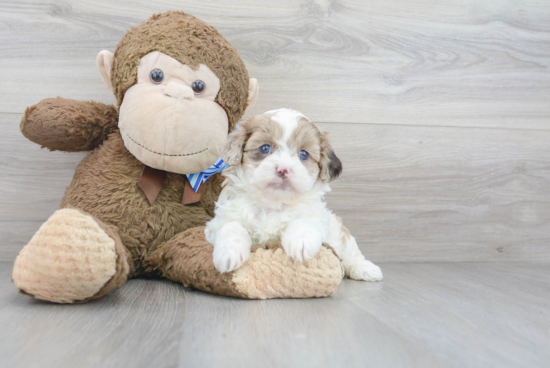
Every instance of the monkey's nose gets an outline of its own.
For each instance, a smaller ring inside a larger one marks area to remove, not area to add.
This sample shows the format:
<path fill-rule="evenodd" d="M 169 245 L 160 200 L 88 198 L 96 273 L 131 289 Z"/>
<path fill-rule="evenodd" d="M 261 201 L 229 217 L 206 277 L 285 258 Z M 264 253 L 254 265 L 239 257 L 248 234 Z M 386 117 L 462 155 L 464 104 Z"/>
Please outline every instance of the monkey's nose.
<path fill-rule="evenodd" d="M 194 93 L 190 86 L 174 82 L 170 82 L 164 89 L 164 94 L 171 97 L 178 99 L 185 99 L 194 100 Z"/>

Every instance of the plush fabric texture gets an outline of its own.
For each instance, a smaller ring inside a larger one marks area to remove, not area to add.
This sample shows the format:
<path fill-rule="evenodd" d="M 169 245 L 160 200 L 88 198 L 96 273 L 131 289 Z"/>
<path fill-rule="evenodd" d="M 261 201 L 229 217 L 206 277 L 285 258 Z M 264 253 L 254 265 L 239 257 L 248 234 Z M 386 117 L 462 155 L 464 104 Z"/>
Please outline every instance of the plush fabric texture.
<path fill-rule="evenodd" d="M 203 226 L 187 230 L 160 246 L 147 258 L 146 262 L 149 272 L 159 271 L 162 276 L 182 284 L 187 287 L 191 286 L 203 291 L 229 296 L 247 298 L 247 295 L 238 292 L 235 285 L 231 280 L 232 274 L 220 274 L 214 267 L 212 260 L 212 254 L 213 246 L 205 240 Z"/>
<path fill-rule="evenodd" d="M 123 285 L 127 280 L 132 271 L 133 264 L 131 261 L 131 257 L 130 253 L 123 244 L 118 234 L 118 231 L 116 227 L 112 225 L 107 225 L 97 218 L 80 210 L 79 210 L 83 215 L 90 216 L 107 235 L 115 241 L 115 251 L 117 255 L 115 269 L 115 273 L 107 283 L 106 282 L 97 293 L 82 300 L 75 300 L 75 303 L 82 303 L 102 297 L 111 291 Z"/>
<path fill-rule="evenodd" d="M 204 291 L 230 296 L 253 299 L 282 298 L 303 298 L 328 296 L 335 292 L 343 279 L 344 273 L 341 263 L 332 250 L 323 247 L 317 256 L 308 263 L 296 263 L 286 255 L 280 244 L 276 243 L 269 243 L 253 248 L 249 260 L 240 268 L 233 272 L 221 274 L 215 269 L 212 259 L 213 246 L 204 237 L 204 227 L 196 227 L 181 234 L 160 246 L 146 261 L 150 271 L 159 270 L 162 276 L 181 283 L 186 286 L 191 286 Z"/>
<path fill-rule="evenodd" d="M 118 131 L 114 131 L 103 144 L 85 157 L 76 170 L 72 183 L 68 187 L 60 207 L 78 208 L 98 218 L 106 224 L 116 226 L 123 244 L 130 251 L 133 265 L 132 277 L 143 273 L 142 263 L 145 257 L 158 246 L 180 233 L 190 228 L 204 225 L 213 215 L 214 204 L 221 189 L 222 175 L 215 175 L 203 184 L 205 188 L 203 196 L 199 203 L 183 206 L 181 202 L 185 183 L 183 175 L 167 173 L 163 186 L 153 205 L 151 205 L 145 194 L 137 185 L 145 166 L 127 150 Z"/>
<path fill-rule="evenodd" d="M 137 68 L 142 57 L 154 51 L 161 51 L 182 63 L 197 69 L 200 64 L 204 64 L 210 68 L 220 80 L 220 89 L 216 101 L 227 113 L 229 120 L 229 131 L 233 130 L 235 124 L 244 113 L 247 105 L 249 82 L 249 77 L 245 66 L 235 48 L 213 27 L 189 14 L 183 12 L 171 11 L 161 14 L 157 14 L 126 33 L 115 50 L 111 78 L 114 92 L 120 106 L 127 90 L 137 82 Z"/>
<path fill-rule="evenodd" d="M 13 273 L 13 281 L 19 289 L 39 299 L 54 301 L 60 303 L 68 303 L 89 298 L 99 293 L 109 282 L 117 272 L 117 262 L 116 241 L 105 232 L 92 217 L 74 209 L 63 209 L 55 212 L 33 237 L 30 242 L 21 252 L 15 261 Z M 116 279 L 114 284 L 123 284 Z"/>
<path fill-rule="evenodd" d="M 228 125 L 227 114 L 219 105 L 212 101 L 202 98 L 196 98 L 192 101 L 185 99 L 180 100 L 168 97 L 158 90 L 163 86 L 148 86 L 142 88 L 143 84 L 139 84 L 128 89 L 124 102 L 120 108 L 119 127 L 127 149 L 142 162 L 151 167 L 181 174 L 190 174 L 199 172 L 211 166 L 220 157 L 220 149 L 223 145 L 227 137 Z M 155 120 L 140 118 L 143 116 L 154 116 Z M 154 125 L 154 129 L 149 128 Z"/>
<path fill-rule="evenodd" d="M 117 129 L 118 113 L 114 106 L 90 101 L 77 101 L 58 97 L 45 99 L 38 104 L 27 108 L 20 125 L 21 131 L 26 138 L 51 150 L 58 150 L 70 152 L 93 150 L 112 132 Z"/>
<path fill-rule="evenodd" d="M 220 80 L 206 65 L 201 64 L 197 71 L 158 51 L 144 55 L 138 68 L 137 83 L 126 91 L 123 102 L 119 109 L 119 121 L 118 125 L 126 147 L 138 160 L 153 168 L 181 174 L 191 174 L 207 169 L 219 158 L 221 148 L 227 139 L 228 127 L 228 117 L 226 112 L 215 100 L 220 88 Z M 159 68 L 163 73 L 163 80 L 157 84 L 151 82 L 150 71 Z M 196 95 L 189 85 L 195 80 L 202 80 L 204 87 L 202 93 Z"/>
<path fill-rule="evenodd" d="M 97 298 L 120 286 L 130 277 L 159 275 L 208 292 L 244 298 L 282 296 L 293 297 L 292 292 L 297 291 L 297 297 L 326 295 L 327 285 L 313 287 L 318 281 L 315 275 L 327 271 L 327 262 L 311 263 L 303 276 L 314 281 L 292 289 L 287 283 L 287 274 L 303 282 L 296 274 L 302 270 L 287 262 L 273 267 L 268 262 L 280 263 L 282 258 L 256 257 L 250 261 L 251 276 L 240 274 L 239 290 L 230 273 L 221 275 L 212 266 L 212 246 L 204 241 L 203 226 L 212 218 L 215 203 L 220 193 L 223 179 L 220 174 L 213 175 L 202 185 L 204 192 L 199 202 L 186 205 L 181 204 L 185 182 L 185 175 L 167 172 L 161 189 L 152 205 L 138 184 L 145 167 L 125 146 L 117 124 L 119 120 L 117 108 L 97 103 L 57 98 L 44 100 L 28 109 L 21 122 L 21 130 L 28 139 L 52 150 L 77 151 L 90 150 L 78 166 L 61 203 L 61 208 L 40 229 L 20 253 L 14 265 L 13 280 L 20 291 L 37 298 L 60 303 L 78 303 Z M 220 80 L 221 86 L 215 101 L 228 113 L 230 131 L 243 113 L 247 104 L 249 81 L 246 69 L 235 50 L 214 28 L 191 16 L 180 12 L 170 12 L 157 15 L 127 33 L 117 47 L 111 78 L 119 107 L 127 90 L 136 83 L 137 67 L 142 56 L 154 51 L 161 51 L 182 63 L 195 67 L 205 63 Z M 269 280 L 254 274 L 255 270 L 269 270 L 278 285 L 269 290 Z M 333 270 L 326 275 L 333 280 Z"/>
<path fill-rule="evenodd" d="M 340 261 L 333 251 L 323 246 L 319 252 L 310 262 L 295 262 L 285 253 L 280 243 L 267 243 L 260 246 L 253 248 L 249 260 L 240 268 L 233 272 L 232 281 L 235 285 L 238 292 L 252 299 L 285 298 L 304 298 L 329 296 L 335 292 L 343 279 L 344 271 Z"/>

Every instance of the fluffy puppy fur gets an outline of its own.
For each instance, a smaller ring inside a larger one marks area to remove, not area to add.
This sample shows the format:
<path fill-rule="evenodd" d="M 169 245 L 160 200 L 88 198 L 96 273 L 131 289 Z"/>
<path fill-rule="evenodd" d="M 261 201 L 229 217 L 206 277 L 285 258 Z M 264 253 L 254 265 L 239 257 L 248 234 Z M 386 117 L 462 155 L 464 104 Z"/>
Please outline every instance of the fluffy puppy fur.
<path fill-rule="evenodd" d="M 231 133 L 222 152 L 223 160 L 231 166 L 224 172 L 225 180 L 223 189 L 216 204 L 215 217 L 207 223 L 205 231 L 206 239 L 214 245 L 213 259 L 216 269 L 223 273 L 238 269 L 250 256 L 250 247 L 270 241 L 280 241 L 286 253 L 296 261 L 307 262 L 317 255 L 323 242 L 329 244 L 343 262 L 347 276 L 357 280 L 378 281 L 382 279 L 382 273 L 379 267 L 366 260 L 360 251 L 354 238 L 343 225 L 341 220 L 326 207 L 324 196 L 330 189 L 328 182 L 338 177 L 342 170 L 341 163 L 330 146 L 326 133 L 322 132 L 301 113 L 293 110 L 279 109 L 255 116 L 241 123 L 236 131 Z"/>

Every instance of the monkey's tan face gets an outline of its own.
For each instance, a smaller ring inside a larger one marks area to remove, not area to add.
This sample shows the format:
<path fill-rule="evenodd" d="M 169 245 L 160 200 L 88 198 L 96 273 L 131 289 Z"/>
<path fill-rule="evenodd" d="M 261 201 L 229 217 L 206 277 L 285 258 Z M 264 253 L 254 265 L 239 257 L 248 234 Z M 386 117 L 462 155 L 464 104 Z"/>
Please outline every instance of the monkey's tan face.
<path fill-rule="evenodd" d="M 119 127 L 126 147 L 138 160 L 151 167 L 176 173 L 185 174 L 200 172 L 211 166 L 218 158 L 228 134 L 228 118 L 223 108 L 214 101 L 220 89 L 220 80 L 205 64 L 200 64 L 199 70 L 195 70 L 160 52 L 152 52 L 143 57 L 138 68 L 138 83 L 127 90 L 120 108 Z"/>

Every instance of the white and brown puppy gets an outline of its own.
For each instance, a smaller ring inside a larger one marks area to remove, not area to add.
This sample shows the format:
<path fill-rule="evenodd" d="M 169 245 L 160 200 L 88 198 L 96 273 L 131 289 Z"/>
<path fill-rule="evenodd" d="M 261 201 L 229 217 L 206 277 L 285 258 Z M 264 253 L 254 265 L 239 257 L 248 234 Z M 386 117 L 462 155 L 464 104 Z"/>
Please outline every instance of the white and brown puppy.
<path fill-rule="evenodd" d="M 330 189 L 328 182 L 336 178 L 342 171 L 341 163 L 332 150 L 325 133 L 320 130 L 298 111 L 281 109 L 267 112 L 240 123 L 238 129 L 230 135 L 222 152 L 223 160 L 231 166 L 224 171 L 225 180 L 224 187 L 216 204 L 214 219 L 207 223 L 205 232 L 207 240 L 214 245 L 213 259 L 216 269 L 223 273 L 237 269 L 249 258 L 251 246 L 271 241 L 280 241 L 286 253 L 296 261 L 308 261 L 318 253 L 323 242 L 330 245 L 343 262 L 347 277 L 358 280 L 377 281 L 382 279 L 382 273 L 379 267 L 366 260 L 360 251 L 354 238 L 342 224 L 341 220 L 326 207 L 324 196 Z"/>

